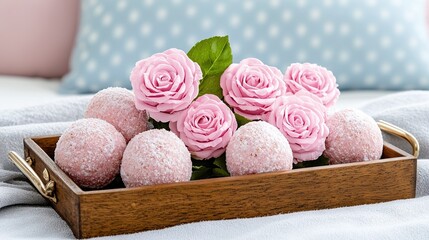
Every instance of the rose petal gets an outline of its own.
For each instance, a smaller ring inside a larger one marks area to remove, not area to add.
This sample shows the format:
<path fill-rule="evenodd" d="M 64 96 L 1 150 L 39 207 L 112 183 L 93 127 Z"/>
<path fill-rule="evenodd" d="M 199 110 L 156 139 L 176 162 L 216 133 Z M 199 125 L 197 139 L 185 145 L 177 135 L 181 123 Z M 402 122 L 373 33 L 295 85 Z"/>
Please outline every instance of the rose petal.
<path fill-rule="evenodd" d="M 187 108 L 198 93 L 199 82 L 202 77 L 202 72 L 200 67 L 195 63 L 191 61 L 183 51 L 176 49 L 169 49 L 161 53 L 155 54 L 148 58 L 138 61 L 131 72 L 130 77 L 131 84 L 136 98 L 136 106 L 140 109 L 147 110 L 151 113 L 151 117 L 158 121 L 166 122 L 177 120 L 177 113 Z"/>
<path fill-rule="evenodd" d="M 286 87 L 281 72 L 276 68 L 265 65 L 258 59 L 248 58 L 243 60 L 238 64 L 231 64 L 224 72 L 221 77 L 221 87 L 223 91 L 224 99 L 234 110 L 238 114 L 250 119 L 261 119 L 267 112 L 273 102 L 280 96 L 284 95 L 286 92 Z"/>
<path fill-rule="evenodd" d="M 194 158 L 199 159 L 207 159 L 220 156 L 225 150 L 225 148 L 237 127 L 237 123 L 234 115 L 230 109 L 216 96 L 211 94 L 205 94 L 194 101 L 178 118 L 174 131 L 177 131 L 178 135 L 183 141 Z"/>
<path fill-rule="evenodd" d="M 314 160 L 318 158 L 323 152 L 325 140 L 329 131 L 326 125 L 326 109 L 320 100 L 307 92 L 301 92 L 301 91 L 293 95 L 289 95 L 278 98 L 273 104 L 268 117 L 267 116 L 267 121 L 278 128 L 288 140 L 290 144 L 296 162 Z"/>

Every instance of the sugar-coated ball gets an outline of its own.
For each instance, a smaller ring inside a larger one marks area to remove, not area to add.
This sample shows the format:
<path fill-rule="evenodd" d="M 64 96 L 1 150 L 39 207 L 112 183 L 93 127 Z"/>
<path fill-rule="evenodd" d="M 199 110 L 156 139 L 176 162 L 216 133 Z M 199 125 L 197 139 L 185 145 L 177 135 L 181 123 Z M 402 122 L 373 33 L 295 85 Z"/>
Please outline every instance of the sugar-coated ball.
<path fill-rule="evenodd" d="M 148 114 L 143 110 L 138 110 L 135 106 L 134 96 L 133 93 L 124 88 L 112 87 L 100 91 L 92 98 L 85 113 L 85 118 L 97 118 L 105 120 L 114 126 L 125 138 L 127 142 L 133 138 L 136 135 L 148 129 Z"/>
<path fill-rule="evenodd" d="M 192 165 L 191 156 L 185 145 L 175 134 L 164 129 L 153 129 L 141 133 L 134 137 L 128 144 L 124 153 L 121 168 L 121 177 L 126 187 L 135 187 L 147 185 L 189 181 L 192 174 Z"/>
<path fill-rule="evenodd" d="M 55 162 L 75 183 L 81 187 L 97 189 L 105 186 L 112 182 L 119 172 L 121 163 L 122 155 L 126 147 L 126 142 L 123 136 L 110 124 L 103 120 L 87 118 L 79 120 L 75 122 L 62 134 L 57 143 L 55 151 Z"/>
<path fill-rule="evenodd" d="M 323 155 L 329 158 L 329 164 L 335 164 L 356 162 L 380 159 L 383 149 L 383 140 L 381 131 L 373 118 L 361 111 L 356 109 L 344 109 L 337 112 L 328 117 L 327 125 L 330 132 L 325 143 L 326 149 Z"/>
<path fill-rule="evenodd" d="M 249 122 L 239 128 L 232 137 L 226 149 L 226 162 L 227 168 L 231 175 L 243 175 L 292 169 L 293 159 L 292 151 L 287 140 L 277 128 L 263 121 Z"/>

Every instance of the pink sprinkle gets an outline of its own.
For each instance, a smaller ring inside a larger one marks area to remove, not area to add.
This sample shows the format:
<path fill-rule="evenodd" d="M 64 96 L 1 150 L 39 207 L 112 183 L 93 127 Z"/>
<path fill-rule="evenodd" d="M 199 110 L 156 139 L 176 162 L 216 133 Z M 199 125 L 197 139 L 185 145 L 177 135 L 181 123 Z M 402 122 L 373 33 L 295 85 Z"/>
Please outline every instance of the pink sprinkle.
<path fill-rule="evenodd" d="M 335 164 L 356 162 L 380 159 L 383 148 L 383 141 L 381 131 L 374 119 L 361 111 L 356 109 L 345 109 L 335 113 L 328 118 L 327 125 L 330 132 L 326 140 L 326 148 L 324 155 L 329 158 L 330 164 Z"/>
<path fill-rule="evenodd" d="M 98 118 L 106 121 L 113 125 L 125 138 L 128 143 L 131 139 L 136 135 L 148 129 L 148 116 L 146 111 L 136 109 L 133 93 L 124 88 L 107 88 L 95 94 L 88 106 L 85 114 L 85 118 Z"/>
<path fill-rule="evenodd" d="M 152 129 L 139 134 L 130 141 L 124 153 L 121 168 L 121 177 L 126 187 L 134 187 L 167 183 L 189 181 L 192 174 L 192 163 L 190 154 L 185 145 L 174 133 L 161 129 Z"/>
<path fill-rule="evenodd" d="M 79 120 L 72 124 L 60 137 L 55 150 L 55 162 L 76 184 L 82 187 L 93 188 L 101 188 L 111 183 L 119 172 L 122 155 L 126 146 L 126 142 L 123 136 L 110 124 L 103 120 L 87 118 Z"/>
<path fill-rule="evenodd" d="M 277 128 L 266 122 L 260 121 L 248 123 L 237 130 L 231 139 L 226 150 L 226 160 L 227 168 L 231 175 L 243 175 L 292 169 L 293 157 L 291 148 L 287 140 Z"/>

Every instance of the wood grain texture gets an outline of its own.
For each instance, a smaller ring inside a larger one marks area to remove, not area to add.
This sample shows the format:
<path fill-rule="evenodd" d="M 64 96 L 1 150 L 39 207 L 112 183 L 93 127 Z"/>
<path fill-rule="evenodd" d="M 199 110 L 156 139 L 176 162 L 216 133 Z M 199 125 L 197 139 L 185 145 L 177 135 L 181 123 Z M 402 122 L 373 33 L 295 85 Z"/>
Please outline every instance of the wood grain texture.
<path fill-rule="evenodd" d="M 162 228 L 179 224 L 205 220 L 240 218 L 271 215 L 299 211 L 365 204 L 415 197 L 416 159 L 409 154 L 385 142 L 383 159 L 374 161 L 317 167 L 253 175 L 200 180 L 183 183 L 177 183 L 126 189 L 122 188 L 87 191 L 81 191 L 53 162 L 53 148 L 58 138 L 52 137 L 35 140 L 34 144 L 29 143 L 25 146 L 41 161 L 48 162 L 45 166 L 55 173 L 53 177 L 57 183 L 58 204 L 53 206 L 71 227 L 76 237 L 83 238 L 127 233 Z"/>
<path fill-rule="evenodd" d="M 50 202 L 52 206 L 56 211 L 68 224 L 76 237 L 81 236 L 80 215 L 79 208 L 80 210 L 79 196 L 84 192 L 60 169 L 59 169 L 52 159 L 58 137 L 51 138 L 46 138 L 24 139 L 25 157 L 29 156 L 33 159 L 33 163 L 32 167 L 45 184 L 47 182 L 43 177 L 42 173 L 45 168 L 48 170 L 50 177 L 55 183 L 55 191 L 58 201 L 57 203 Z"/>

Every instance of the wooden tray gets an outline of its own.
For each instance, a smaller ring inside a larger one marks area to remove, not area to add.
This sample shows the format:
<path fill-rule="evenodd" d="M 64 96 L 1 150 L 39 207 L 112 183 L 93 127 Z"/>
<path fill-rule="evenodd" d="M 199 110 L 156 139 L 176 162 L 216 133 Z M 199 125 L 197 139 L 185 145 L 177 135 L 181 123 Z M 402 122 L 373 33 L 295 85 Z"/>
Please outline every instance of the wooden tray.
<path fill-rule="evenodd" d="M 68 224 L 77 238 L 85 238 L 99 236 L 129 233 L 153 229 L 158 229 L 179 224 L 205 220 L 211 220 L 254 217 L 308 210 L 367 204 L 414 197 L 416 180 L 416 160 L 419 149 L 417 141 L 410 134 L 387 123 L 379 123 L 380 128 L 407 139 L 414 147 L 414 156 L 388 143 L 384 144 L 383 156 L 381 160 L 309 168 L 244 176 L 228 177 L 213 179 L 199 180 L 183 183 L 166 184 L 125 189 L 120 181 L 110 185 L 109 189 L 85 191 L 78 187 L 53 161 L 54 150 L 59 136 L 28 138 L 24 140 L 25 160 L 12 152 L 8 155 L 11 159 L 30 180 L 39 192 L 46 197 L 57 212 Z"/>

